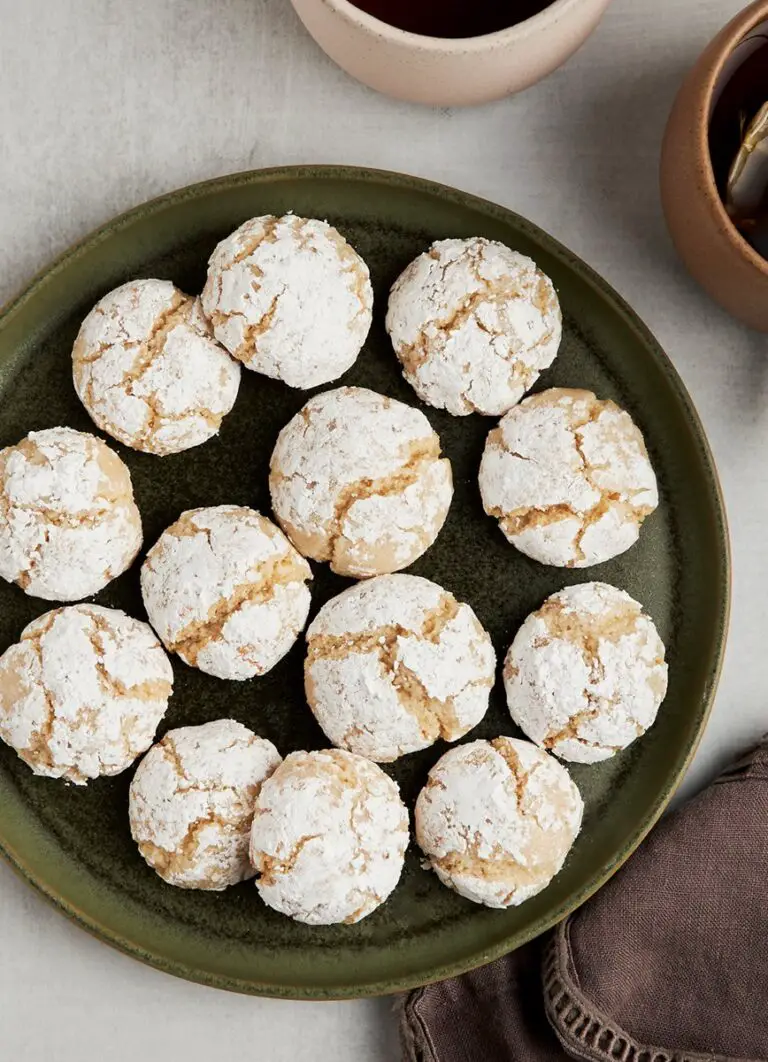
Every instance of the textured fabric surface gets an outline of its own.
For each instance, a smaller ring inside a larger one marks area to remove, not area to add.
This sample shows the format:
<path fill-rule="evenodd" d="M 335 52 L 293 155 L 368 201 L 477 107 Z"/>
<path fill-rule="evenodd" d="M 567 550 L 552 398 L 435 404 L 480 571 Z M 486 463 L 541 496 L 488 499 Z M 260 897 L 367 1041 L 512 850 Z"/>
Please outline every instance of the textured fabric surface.
<path fill-rule="evenodd" d="M 562 1062 L 566 1057 L 546 1018 L 540 976 L 543 941 L 539 939 L 500 960 L 461 977 L 414 991 L 404 999 L 400 1022 L 403 1056 L 406 1062 L 495 1062 L 503 1060 L 535 1060 L 539 1062 Z"/>
<path fill-rule="evenodd" d="M 672 1062 L 708 1059 L 768 1059 L 768 744 L 763 744 L 682 809 L 667 817 L 628 864 L 599 894 L 546 938 L 470 975 L 412 993 L 403 1004 L 401 1025 L 404 1057 L 411 1062 L 471 1062 L 506 1058 L 518 1062 L 552 1062 L 567 1056 L 598 1062 Z"/>

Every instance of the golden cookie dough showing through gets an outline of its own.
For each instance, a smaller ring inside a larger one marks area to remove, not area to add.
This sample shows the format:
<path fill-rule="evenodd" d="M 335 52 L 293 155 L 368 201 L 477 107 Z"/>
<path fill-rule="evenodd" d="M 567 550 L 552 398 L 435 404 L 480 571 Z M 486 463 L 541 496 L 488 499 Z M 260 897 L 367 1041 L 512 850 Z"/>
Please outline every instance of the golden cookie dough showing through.
<path fill-rule="evenodd" d="M 416 839 L 431 867 L 443 883 L 471 901 L 494 908 L 516 907 L 542 891 L 560 870 L 582 826 L 583 800 L 567 771 L 559 762 L 528 742 L 502 737 L 489 741 L 477 741 L 449 750 L 429 772 L 428 780 L 417 800 L 415 812 Z"/>
<path fill-rule="evenodd" d="M 344 387 L 314 396 L 280 432 L 270 463 L 270 489 L 274 512 L 284 531 L 303 555 L 318 561 L 327 561 L 337 574 L 361 578 L 392 572 L 409 566 L 433 544 L 447 516 L 453 493 L 451 465 L 441 454 L 440 441 L 423 412 L 364 388 Z"/>
<path fill-rule="evenodd" d="M 262 898 L 271 908 L 308 925 L 352 924 L 367 916 L 387 899 L 400 878 L 409 837 L 408 811 L 400 799 L 398 787 L 377 765 L 361 757 L 336 749 L 290 754 L 262 786 L 254 812 L 250 852 L 257 875 L 256 885 Z"/>
<path fill-rule="evenodd" d="M 308 629 L 304 680 L 308 703 L 331 743 L 379 762 L 390 762 L 401 756 L 428 747 L 440 738 L 455 742 L 483 720 L 496 673 L 493 644 L 469 605 L 457 602 L 454 596 L 429 580 L 405 574 L 381 576 L 356 585 L 329 601 L 320 611 Z"/>
<path fill-rule="evenodd" d="M 119 611 L 87 603 L 50 611 L 28 625 L 18 641 L 0 657 L 0 737 L 38 774 L 82 785 L 94 777 L 119 774 L 151 745 L 172 693 L 173 674 L 170 662 L 150 626 Z"/>
<path fill-rule="evenodd" d="M 310 566 L 272 522 L 249 507 L 220 506 L 186 511 L 162 535 L 146 556 L 141 573 L 142 594 L 149 619 L 168 650 L 177 653 L 187 664 L 221 679 L 244 680 L 271 670 L 291 648 L 306 623 L 311 597 L 306 583 L 311 577 Z"/>
<path fill-rule="evenodd" d="M 131 448 L 161 456 L 180 452 L 206 442 L 218 432 L 224 416 L 232 409 L 239 389 L 240 367 L 214 339 L 211 327 L 203 314 L 199 299 L 184 294 L 168 280 L 145 279 L 128 282 L 104 296 L 84 319 L 73 349 L 74 388 L 97 427 Z"/>
<path fill-rule="evenodd" d="M 556 358 L 562 335 L 562 317 L 557 295 L 550 279 L 527 257 L 501 244 L 482 238 L 440 240 L 412 262 L 395 282 L 390 294 L 386 325 L 405 377 L 423 401 L 460 417 L 474 412 L 499 416 L 516 404 Z"/>
<path fill-rule="evenodd" d="M 202 294 L 203 309 L 212 324 L 217 340 L 246 367 L 297 388 L 306 389 L 334 381 L 356 361 L 371 326 L 373 297 L 368 267 L 336 229 L 322 221 L 288 215 L 254 217 L 217 245 L 209 261 L 208 278 Z"/>
<path fill-rule="evenodd" d="M 31 433 L 18 444 L 0 451 L 0 577 L 19 585 L 29 595 L 51 601 L 75 601 L 95 594 L 130 567 L 142 543 L 141 517 L 134 500 L 130 474 L 124 462 L 97 437 L 62 426 Z"/>
<path fill-rule="evenodd" d="M 611 401 L 598 400 L 590 391 L 555 388 L 536 394 L 509 411 L 488 437 L 479 473 L 479 482 L 485 512 L 499 520 L 500 528 L 512 545 L 533 559 L 548 565 L 577 568 L 602 563 L 626 551 L 637 541 L 643 520 L 656 509 L 659 499 L 656 479 L 642 435 L 628 414 Z"/>
<path fill-rule="evenodd" d="M 132 836 L 145 860 L 166 883 L 182 888 L 218 891 L 254 876 L 248 853 L 254 806 L 262 785 L 282 761 L 274 746 L 234 720 L 224 719 L 171 731 L 147 753 L 137 769 L 129 792 L 129 816 Z"/>
<path fill-rule="evenodd" d="M 563 759 L 583 763 L 595 763 L 612 757 L 645 733 L 654 722 L 667 690 L 668 669 L 665 660 L 665 647 L 651 619 L 643 611 L 641 605 L 625 592 L 605 583 L 587 583 L 566 588 L 547 599 L 541 608 L 526 619 L 510 647 L 505 663 L 504 676 L 508 704 L 513 720 L 533 742 Z"/>

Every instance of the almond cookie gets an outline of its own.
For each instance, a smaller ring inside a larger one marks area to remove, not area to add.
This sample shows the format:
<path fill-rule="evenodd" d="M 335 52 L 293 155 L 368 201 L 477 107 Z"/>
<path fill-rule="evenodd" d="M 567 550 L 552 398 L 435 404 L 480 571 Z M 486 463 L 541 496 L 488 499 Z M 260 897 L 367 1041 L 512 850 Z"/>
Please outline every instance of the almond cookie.
<path fill-rule="evenodd" d="M 416 838 L 431 867 L 443 883 L 469 900 L 494 908 L 516 907 L 543 890 L 560 870 L 581 828 L 584 802 L 565 768 L 552 758 L 528 742 L 501 737 L 491 741 L 476 741 L 448 751 L 429 772 L 428 780 L 417 801 L 415 811 Z"/>
<path fill-rule="evenodd" d="M 527 618 L 515 638 L 506 657 L 504 675 L 508 706 L 513 719 L 532 741 L 565 760 L 583 763 L 601 762 L 627 747 L 653 724 L 667 690 L 665 647 L 651 619 L 643 611 L 641 605 L 626 593 L 605 583 L 587 583 L 566 588 L 547 599 L 542 607 Z"/>
<path fill-rule="evenodd" d="M 479 482 L 485 511 L 498 519 L 504 535 L 520 551 L 543 564 L 579 568 L 604 562 L 626 551 L 637 541 L 643 520 L 656 509 L 659 499 L 656 479 L 642 435 L 628 414 L 610 401 L 598 400 L 592 392 L 580 390 L 552 389 L 533 396 L 509 411 L 488 437 L 480 469 Z"/>
<path fill-rule="evenodd" d="M 131 566 L 142 543 L 141 517 L 134 500 L 130 473 L 119 457 L 98 438 L 63 426 L 29 434 L 22 442 L 0 451 L 0 577 L 17 584 L 29 595 L 53 601 L 75 601 L 96 593 Z"/>
<path fill-rule="evenodd" d="M 328 561 L 336 573 L 361 578 L 399 570 L 411 564 L 433 544 L 446 518 L 453 492 L 450 461 L 440 457 L 440 440 L 421 411 L 366 389 L 348 387 L 327 392 L 311 399 L 281 431 L 270 463 L 270 488 L 275 516 L 301 554 L 319 561 Z"/>
<path fill-rule="evenodd" d="M 282 217 L 264 216 L 248 220 L 217 246 L 210 259 L 207 282 L 202 294 L 202 308 L 212 323 L 216 338 L 246 367 L 282 381 L 292 387 L 306 389 L 335 380 L 354 364 L 371 326 L 373 297 L 367 265 L 336 230 L 323 221 L 289 215 Z"/>
<path fill-rule="evenodd" d="M 281 757 L 271 742 L 259 737 L 235 720 L 224 719 L 171 731 L 149 751 L 137 769 L 129 791 L 129 816 L 132 836 L 145 860 L 166 883 L 182 888 L 219 891 L 254 876 L 247 852 L 254 808 L 262 784 L 281 763 Z"/>
<path fill-rule="evenodd" d="M 141 570 L 141 586 L 148 617 L 168 650 L 177 653 L 188 664 L 218 678 L 242 680 L 268 672 L 288 652 L 306 623 L 311 595 L 306 583 L 312 576 L 309 566 L 272 522 L 252 509 L 232 505 L 186 511 L 164 532 L 148 554 Z"/>
<path fill-rule="evenodd" d="M 358 922 L 384 902 L 396 886 L 401 873 L 409 837 L 408 812 L 400 798 L 398 787 L 379 767 L 365 759 L 337 749 L 290 754 L 262 787 L 255 806 L 250 849 L 251 860 L 258 876 L 256 884 L 261 897 L 270 907 L 300 922 L 315 925 Z"/>
<path fill-rule="evenodd" d="M 473 412 L 499 416 L 515 405 L 555 358 L 561 341 L 562 319 L 558 298 L 551 281 L 532 260 L 500 243 L 481 238 L 440 240 L 408 266 L 391 289 L 386 325 L 406 379 L 423 401 L 461 417 Z"/>
<path fill-rule="evenodd" d="M 128 282 L 104 296 L 84 319 L 73 349 L 73 374 L 76 391 L 97 427 L 124 444 L 144 452 L 162 456 L 183 451 L 207 441 L 218 432 L 223 418 L 233 407 L 239 387 L 240 367 L 214 339 L 210 326 L 202 312 L 199 299 L 185 295 L 167 280 L 145 279 Z"/>
<path fill-rule="evenodd" d="M 388 575 L 359 584 L 327 602 L 308 629 L 305 680 L 307 700 L 331 743 L 380 762 L 390 762 L 405 754 L 428 747 L 439 738 L 454 742 L 478 724 L 485 714 L 494 680 L 495 655 L 491 641 L 469 605 L 457 602 L 453 595 L 426 579 L 408 575 Z"/>
<path fill-rule="evenodd" d="M 0 736 L 37 774 L 85 785 L 90 778 L 121 773 L 151 745 L 172 691 L 173 675 L 169 659 L 149 626 L 118 611 L 86 603 L 50 611 L 27 626 L 18 641 L 0 657 Z"/>

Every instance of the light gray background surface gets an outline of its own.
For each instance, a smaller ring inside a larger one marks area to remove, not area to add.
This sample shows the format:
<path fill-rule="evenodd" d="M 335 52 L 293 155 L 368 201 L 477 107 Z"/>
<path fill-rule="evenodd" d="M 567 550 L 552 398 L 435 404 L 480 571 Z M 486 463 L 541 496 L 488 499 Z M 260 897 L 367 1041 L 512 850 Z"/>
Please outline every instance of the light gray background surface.
<path fill-rule="evenodd" d="M 699 292 L 676 261 L 663 226 L 657 191 L 657 161 L 664 124 L 681 76 L 716 30 L 743 5 L 737 0 L 615 0 L 598 32 L 566 67 L 524 95 L 471 111 L 431 110 L 390 101 L 349 80 L 308 39 L 286 0 L 0 0 L 0 301 L 4 301 L 51 258 L 111 215 L 178 186 L 240 169 L 290 163 L 339 162 L 407 171 L 446 182 L 509 206 L 541 225 L 597 269 L 624 295 L 657 334 L 692 392 L 714 447 L 729 508 L 735 559 L 733 617 L 729 652 L 714 716 L 684 790 L 690 792 L 767 729 L 768 423 L 768 340 L 733 323 Z M 0 863 L 0 1057 L 17 1062 L 161 1062 L 206 1062 L 223 1056 L 297 1062 L 329 1056 L 336 1062 L 388 1062 L 398 1057 L 390 1001 L 302 1005 L 237 997 L 174 980 L 118 954 L 71 925 Z"/>

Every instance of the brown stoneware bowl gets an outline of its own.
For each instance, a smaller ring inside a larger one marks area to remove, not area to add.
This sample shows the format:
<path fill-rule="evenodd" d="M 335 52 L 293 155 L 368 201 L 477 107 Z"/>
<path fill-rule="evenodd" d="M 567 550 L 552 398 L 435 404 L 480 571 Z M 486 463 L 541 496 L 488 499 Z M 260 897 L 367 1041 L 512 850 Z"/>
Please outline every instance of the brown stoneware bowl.
<path fill-rule="evenodd" d="M 661 188 L 663 209 L 672 238 L 683 261 L 692 275 L 710 295 L 734 316 L 755 329 L 768 332 L 768 261 L 758 254 L 731 223 L 716 186 L 709 144 L 709 125 L 714 106 L 730 74 L 735 52 L 748 36 L 764 23 L 768 34 L 768 0 L 757 0 L 728 24 L 706 49 L 684 82 L 676 99 L 665 134 L 661 164 Z"/>

